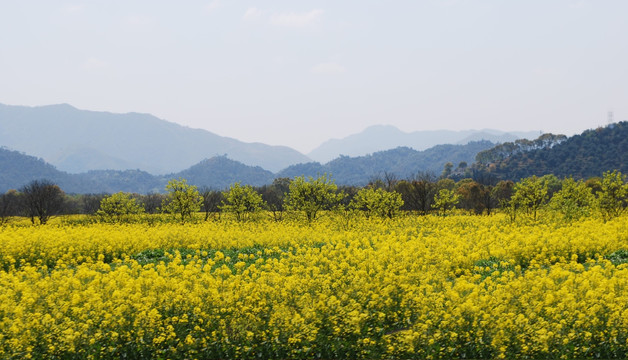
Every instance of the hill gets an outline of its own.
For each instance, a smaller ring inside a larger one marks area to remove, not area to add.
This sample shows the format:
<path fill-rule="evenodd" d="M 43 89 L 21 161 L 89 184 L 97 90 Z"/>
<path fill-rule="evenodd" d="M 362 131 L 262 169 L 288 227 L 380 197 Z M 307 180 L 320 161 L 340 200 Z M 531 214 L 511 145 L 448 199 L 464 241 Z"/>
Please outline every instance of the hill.
<path fill-rule="evenodd" d="M 47 163 L 42 159 L 4 148 L 0 148 L 0 194 L 12 189 L 18 189 L 32 180 L 43 179 L 48 179 L 59 185 L 63 189 L 71 189 L 76 193 L 88 192 L 97 185 L 86 179 L 79 178 L 58 170 L 53 166 Z"/>
<path fill-rule="evenodd" d="M 601 175 L 605 171 L 616 169 L 624 173 L 628 172 L 628 122 L 624 121 L 600 128 L 586 131 L 581 134 L 567 138 L 563 135 L 556 135 L 546 134 L 531 142 L 504 143 L 490 150 L 478 153 L 474 166 L 490 172 L 500 179 L 517 180 L 534 175 L 541 176 L 547 174 L 553 174 L 559 177 L 587 178 Z"/>
<path fill-rule="evenodd" d="M 367 128 L 362 132 L 340 139 L 330 139 L 306 155 L 319 163 L 325 163 L 342 155 L 355 157 L 401 147 L 409 147 L 419 151 L 443 144 L 451 144 L 464 145 L 471 141 L 480 141 L 485 140 L 498 143 L 524 138 L 532 138 L 537 136 L 538 132 L 506 132 L 488 129 L 480 130 L 451 131 L 445 130 L 404 132 L 393 126 L 387 125 L 376 125 Z"/>
<path fill-rule="evenodd" d="M 219 156 L 204 160 L 197 164 L 185 170 L 175 174 L 171 174 L 169 178 L 177 178 L 181 177 L 187 179 L 189 183 L 201 186 L 205 186 L 217 189 L 224 189 L 236 182 L 247 184 L 254 186 L 259 186 L 271 183 L 275 177 L 273 173 L 258 167 L 248 166 L 223 156 Z"/>
<path fill-rule="evenodd" d="M 139 169 L 155 174 L 166 174 L 181 171 L 205 159 L 224 154 L 247 165 L 258 166 L 275 172 L 293 164 L 311 161 L 304 155 L 286 146 L 271 146 L 259 143 L 246 143 L 230 138 L 220 136 L 205 130 L 193 129 L 159 119 L 151 115 L 135 113 L 121 114 L 80 110 L 66 104 L 35 107 L 0 105 L 0 145 L 42 158 L 62 171 L 80 173 L 92 170 L 112 169 L 116 170 Z"/>
<path fill-rule="evenodd" d="M 155 175 L 139 170 L 94 170 L 78 174 L 71 174 L 59 170 L 41 159 L 18 152 L 0 148 L 0 194 L 12 189 L 18 189 L 34 180 L 47 179 L 57 184 L 67 193 L 113 193 L 121 191 L 133 193 L 140 193 L 163 192 L 167 181 L 174 178 L 186 178 L 189 183 L 201 187 L 205 186 L 216 189 L 224 189 L 236 181 L 256 186 L 271 183 L 274 178 L 274 174 L 259 167 L 251 167 L 222 156 L 204 160 L 183 171 L 166 175 Z"/>
<path fill-rule="evenodd" d="M 373 153 L 369 155 L 356 157 L 342 156 L 324 165 L 314 162 L 290 166 L 278 173 L 276 177 L 315 176 L 324 173 L 331 174 L 336 183 L 342 185 L 365 185 L 372 177 L 381 175 L 386 172 L 395 174 L 398 178 L 405 178 L 413 176 L 420 172 L 429 172 L 439 175 L 448 161 L 456 165 L 462 162 L 472 163 L 477 153 L 493 147 L 494 143 L 487 141 L 469 142 L 465 145 L 439 145 L 423 151 L 419 151 L 406 147 L 399 147 L 395 149 Z"/>

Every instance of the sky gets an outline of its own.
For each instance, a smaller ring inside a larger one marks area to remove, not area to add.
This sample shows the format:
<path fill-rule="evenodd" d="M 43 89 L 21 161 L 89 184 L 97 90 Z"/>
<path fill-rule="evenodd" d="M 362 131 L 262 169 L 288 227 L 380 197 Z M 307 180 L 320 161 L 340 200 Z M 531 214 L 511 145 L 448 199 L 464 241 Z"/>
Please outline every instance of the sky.
<path fill-rule="evenodd" d="M 198 0 L 178 1 L 142 0 L 112 1 L 0 0 L 0 104 L 34 106 L 67 103 L 84 110 L 150 113 L 162 119 L 245 141 L 289 146 L 306 153 L 330 138 L 342 138 L 375 124 L 389 124 L 406 131 L 446 129 L 453 130 L 492 128 L 508 131 L 536 130 L 570 135 L 607 124 L 608 112 L 612 110 L 615 122 L 628 119 L 628 2 L 623 0 L 408 0 L 282 1 Z"/>

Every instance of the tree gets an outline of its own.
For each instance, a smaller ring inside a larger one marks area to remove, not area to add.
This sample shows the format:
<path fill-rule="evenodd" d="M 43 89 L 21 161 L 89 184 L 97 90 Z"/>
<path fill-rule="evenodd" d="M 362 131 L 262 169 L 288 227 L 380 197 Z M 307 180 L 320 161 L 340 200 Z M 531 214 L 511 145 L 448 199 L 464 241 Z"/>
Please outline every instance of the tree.
<path fill-rule="evenodd" d="M 249 185 L 242 186 L 240 183 L 236 182 L 223 194 L 224 198 L 222 206 L 222 210 L 233 213 L 238 221 L 242 221 L 248 219 L 253 214 L 261 210 L 264 204 L 262 197 Z"/>
<path fill-rule="evenodd" d="M 436 190 L 435 177 L 429 173 L 420 173 L 411 181 L 400 181 L 396 186 L 395 190 L 401 193 L 405 206 L 406 210 L 416 210 L 422 215 L 426 215 L 431 210 L 435 192 Z"/>
<path fill-rule="evenodd" d="M 137 203 L 136 199 L 132 198 L 130 194 L 122 192 L 119 192 L 102 199 L 99 210 L 96 213 L 102 221 L 115 223 L 120 222 L 130 221 L 134 216 L 142 214 L 145 212 L 144 207 Z"/>
<path fill-rule="evenodd" d="M 35 180 L 24 186 L 19 190 L 23 195 L 23 203 L 27 216 L 30 217 L 32 223 L 35 224 L 35 218 L 38 218 L 40 224 L 46 224 L 51 217 L 58 214 L 62 208 L 64 200 L 64 193 L 57 185 L 50 181 L 45 180 Z"/>
<path fill-rule="evenodd" d="M 562 184 L 561 180 L 556 177 L 556 176 L 552 174 L 548 174 L 539 178 L 539 179 L 545 188 L 546 187 L 548 192 L 547 195 L 548 199 L 550 198 L 557 192 L 562 188 Z"/>
<path fill-rule="evenodd" d="M 485 186 L 471 179 L 465 179 L 460 181 L 457 185 L 456 193 L 460 196 L 460 202 L 463 208 L 473 211 L 476 215 L 480 215 L 486 210 L 487 214 L 490 215 L 491 211 L 496 205 L 496 201 L 492 193 L 492 186 Z"/>
<path fill-rule="evenodd" d="M 550 206 L 555 210 L 563 214 L 564 220 L 576 220 L 590 214 L 590 209 L 594 202 L 595 198 L 591 190 L 584 181 L 581 180 L 576 182 L 573 178 L 567 178 L 562 183 L 561 190 L 557 191 L 552 197 L 550 201 Z"/>
<path fill-rule="evenodd" d="M 201 190 L 201 194 L 203 198 L 202 209 L 205 213 L 204 221 L 208 221 L 210 214 L 216 214 L 220 215 L 221 205 L 224 199 L 224 196 L 222 192 L 217 190 L 213 190 L 207 187 L 203 187 Z"/>
<path fill-rule="evenodd" d="M 383 218 L 387 217 L 391 219 L 398 214 L 400 209 L 403 205 L 401 194 L 394 192 L 389 192 L 380 188 L 376 189 L 370 188 L 364 188 L 359 190 L 353 200 L 352 207 L 363 211 L 367 218 L 373 216 L 377 216 Z"/>
<path fill-rule="evenodd" d="M 104 194 L 83 194 L 80 199 L 80 210 L 82 214 L 86 214 L 91 215 L 95 214 L 100 209 L 100 205 L 102 200 L 105 196 Z"/>
<path fill-rule="evenodd" d="M 620 215 L 625 210 L 628 203 L 628 184 L 625 183 L 624 177 L 621 172 L 615 170 L 612 172 L 608 171 L 603 174 L 603 177 L 600 185 L 601 189 L 598 195 L 598 207 L 604 219 L 609 220 Z"/>
<path fill-rule="evenodd" d="M 499 181 L 491 191 L 491 195 L 495 200 L 499 207 L 507 213 L 512 221 L 514 222 L 516 218 L 516 204 L 511 201 L 511 199 L 514 193 L 514 182 L 510 180 L 503 180 Z"/>
<path fill-rule="evenodd" d="M 522 179 L 522 180 L 514 186 L 514 194 L 511 199 L 512 206 L 516 209 L 522 209 L 527 214 L 532 216 L 534 222 L 537 220 L 537 215 L 538 211 L 544 204 L 547 199 L 548 193 L 547 183 L 544 182 L 535 176 Z"/>
<path fill-rule="evenodd" d="M 141 197 L 140 201 L 146 212 L 150 214 L 155 214 L 160 212 L 160 207 L 163 202 L 164 198 L 165 198 L 163 194 L 155 193 L 150 193 Z"/>
<path fill-rule="evenodd" d="M 306 180 L 303 176 L 297 177 L 290 183 L 288 195 L 286 199 L 286 208 L 294 211 L 303 212 L 308 222 L 316 220 L 318 213 L 323 210 L 332 210 L 336 208 L 340 202 L 345 196 L 343 193 L 337 193 L 337 185 L 324 174 L 315 179 L 311 176 Z"/>
<path fill-rule="evenodd" d="M 271 185 L 266 185 L 260 188 L 259 191 L 267 207 L 271 212 L 275 221 L 280 221 L 283 219 L 283 215 L 285 208 L 285 200 L 286 194 L 289 192 L 290 178 L 276 178 Z"/>
<path fill-rule="evenodd" d="M 20 203 L 20 195 L 14 190 L 9 190 L 7 193 L 0 195 L 0 225 L 6 225 L 9 221 L 10 217 L 18 215 Z"/>
<path fill-rule="evenodd" d="M 203 198 L 199 193 L 196 186 L 187 184 L 187 180 L 182 178 L 178 180 L 174 179 L 170 180 L 166 186 L 167 196 L 163 201 L 162 206 L 163 210 L 174 215 L 175 217 L 179 216 L 182 223 L 183 223 L 188 219 L 192 219 L 195 212 L 199 211 Z"/>
<path fill-rule="evenodd" d="M 444 166 L 443 170 L 441 174 L 441 178 L 443 179 L 449 177 L 451 174 L 454 166 L 452 162 L 447 162 Z"/>
<path fill-rule="evenodd" d="M 431 207 L 438 210 L 439 214 L 445 216 L 446 212 L 454 208 L 454 206 L 458 203 L 459 199 L 459 195 L 458 195 L 452 190 L 444 189 L 440 189 L 436 195 L 434 199 L 434 203 Z"/>

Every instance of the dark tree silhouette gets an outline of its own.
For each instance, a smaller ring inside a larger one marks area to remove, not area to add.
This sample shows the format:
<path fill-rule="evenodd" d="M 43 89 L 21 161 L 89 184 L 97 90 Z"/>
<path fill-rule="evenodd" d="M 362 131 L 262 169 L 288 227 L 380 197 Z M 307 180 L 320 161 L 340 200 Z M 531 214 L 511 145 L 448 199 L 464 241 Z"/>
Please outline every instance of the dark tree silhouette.
<path fill-rule="evenodd" d="M 50 181 L 45 180 L 35 180 L 24 186 L 19 190 L 23 195 L 23 204 L 26 215 L 30 217 L 32 223 L 35 224 L 35 218 L 38 218 L 40 224 L 46 224 L 51 217 L 58 214 L 62 210 L 64 199 L 64 193 L 57 185 Z"/>

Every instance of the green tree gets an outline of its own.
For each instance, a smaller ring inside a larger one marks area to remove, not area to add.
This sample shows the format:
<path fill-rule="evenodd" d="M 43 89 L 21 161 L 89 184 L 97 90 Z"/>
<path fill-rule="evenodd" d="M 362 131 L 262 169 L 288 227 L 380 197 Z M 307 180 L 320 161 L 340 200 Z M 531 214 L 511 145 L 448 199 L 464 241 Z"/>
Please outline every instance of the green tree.
<path fill-rule="evenodd" d="M 563 214 L 563 218 L 568 221 L 572 220 L 576 220 L 589 215 L 591 207 L 594 203 L 595 198 L 591 190 L 583 180 L 576 181 L 572 178 L 567 178 L 562 183 L 561 190 L 557 191 L 552 197 L 550 201 L 551 208 Z"/>
<path fill-rule="evenodd" d="M 394 192 L 389 192 L 380 188 L 376 189 L 370 188 L 364 188 L 358 191 L 352 202 L 352 207 L 363 211 L 367 218 L 373 216 L 377 216 L 383 218 L 387 217 L 391 219 L 399 213 L 400 209 L 403 205 L 401 194 Z"/>
<path fill-rule="evenodd" d="M 233 213 L 238 221 L 242 221 L 251 217 L 251 215 L 261 210 L 264 205 L 264 202 L 260 194 L 259 194 L 249 185 L 243 186 L 236 182 L 223 194 L 224 198 L 223 203 L 221 207 L 223 211 Z"/>
<path fill-rule="evenodd" d="M 316 220 L 318 213 L 323 210 L 334 210 L 345 196 L 344 193 L 337 193 L 337 185 L 324 174 L 315 179 L 311 176 L 306 180 L 303 176 L 297 177 L 290 183 L 288 196 L 286 198 L 286 209 L 304 213 L 308 223 Z"/>
<path fill-rule="evenodd" d="M 434 203 L 432 204 L 432 208 L 437 209 L 440 215 L 445 215 L 447 211 L 453 209 L 459 200 L 459 196 L 452 190 L 444 189 L 439 190 L 434 199 Z"/>
<path fill-rule="evenodd" d="M 452 171 L 454 166 L 452 162 L 447 162 L 444 166 L 443 170 L 441 174 L 441 178 L 446 178 L 451 175 Z"/>
<path fill-rule="evenodd" d="M 123 222 L 131 220 L 134 216 L 142 214 L 146 211 L 143 206 L 137 203 L 136 199 L 132 198 L 130 194 L 122 192 L 118 192 L 102 199 L 100 203 L 100 207 L 96 214 L 103 222 Z"/>
<path fill-rule="evenodd" d="M 511 199 L 511 205 L 514 211 L 521 208 L 527 215 L 531 216 L 535 222 L 537 219 L 538 210 L 545 204 L 548 196 L 548 192 L 547 183 L 543 181 L 535 176 L 533 176 L 521 180 L 520 182 L 515 184 L 514 189 L 514 194 Z"/>
<path fill-rule="evenodd" d="M 625 176 L 620 172 L 616 170 L 612 172 L 608 171 L 604 173 L 600 186 L 601 188 L 598 194 L 598 207 L 604 219 L 609 220 L 620 215 L 625 211 L 628 201 L 628 184 L 625 183 Z"/>
<path fill-rule="evenodd" d="M 200 210 L 203 199 L 196 186 L 187 184 L 187 180 L 182 178 L 177 180 L 175 179 L 170 180 L 166 186 L 167 196 L 163 201 L 162 208 L 164 211 L 179 217 L 182 223 L 189 219 L 192 219 L 194 213 Z"/>

